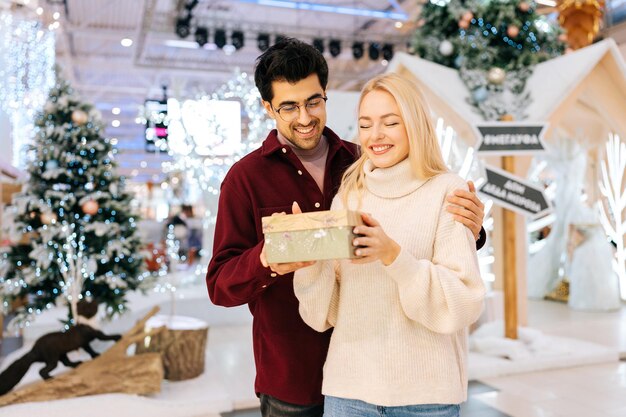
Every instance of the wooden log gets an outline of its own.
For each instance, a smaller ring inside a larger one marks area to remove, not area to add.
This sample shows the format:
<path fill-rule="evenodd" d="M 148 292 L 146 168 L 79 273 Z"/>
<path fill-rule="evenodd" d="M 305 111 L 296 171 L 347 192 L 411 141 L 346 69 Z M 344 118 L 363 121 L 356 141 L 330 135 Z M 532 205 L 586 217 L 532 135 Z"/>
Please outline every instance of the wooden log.
<path fill-rule="evenodd" d="M 505 335 L 508 339 L 518 339 L 517 290 L 517 270 L 516 247 L 516 213 L 505 208 L 503 212 L 504 231 L 505 235 L 503 252 L 504 256 L 504 301 Z M 508 172 L 515 173 L 515 161 L 513 156 L 503 156 L 503 168 Z"/>
<path fill-rule="evenodd" d="M 76 368 L 51 379 L 36 382 L 10 392 L 0 397 L 0 406 L 26 402 L 55 400 L 82 396 L 117 392 L 133 394 L 149 394 L 159 392 L 163 375 L 163 368 L 160 355 L 155 353 L 149 353 L 128 357 L 127 352 L 128 347 L 158 333 L 161 329 L 145 330 L 145 325 L 149 318 L 158 312 L 158 307 L 155 307 L 117 342 L 109 349 L 95 359 L 85 362 Z"/>
<path fill-rule="evenodd" d="M 157 352 L 161 354 L 164 368 L 165 379 L 172 381 L 179 381 L 194 378 L 204 373 L 206 348 L 208 332 L 208 323 L 191 317 L 159 315 L 151 318 L 146 325 L 146 329 L 157 328 L 163 328 L 164 330 L 148 339 L 142 344 L 138 344 L 137 353 L 150 352 Z"/>

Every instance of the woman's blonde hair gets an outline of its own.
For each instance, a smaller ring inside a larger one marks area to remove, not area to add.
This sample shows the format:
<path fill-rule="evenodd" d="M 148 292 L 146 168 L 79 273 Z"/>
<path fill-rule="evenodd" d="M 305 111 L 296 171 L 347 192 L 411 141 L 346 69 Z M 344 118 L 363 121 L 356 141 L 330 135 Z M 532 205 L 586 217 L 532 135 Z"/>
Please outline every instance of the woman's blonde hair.
<path fill-rule="evenodd" d="M 418 87 L 408 79 L 395 73 L 388 73 L 376 77 L 367 82 L 361 91 L 359 102 L 359 109 L 366 95 L 375 90 L 384 91 L 392 95 L 398 106 L 403 123 L 407 133 L 409 148 L 408 156 L 412 170 L 417 178 L 426 179 L 449 170 L 445 164 L 432 122 L 429 109 Z M 348 207 L 348 195 L 356 191 L 360 201 L 360 197 L 364 184 L 364 165 L 368 158 L 366 153 L 362 150 L 361 155 L 345 172 L 342 179 L 342 183 L 338 192 L 345 206 Z"/>

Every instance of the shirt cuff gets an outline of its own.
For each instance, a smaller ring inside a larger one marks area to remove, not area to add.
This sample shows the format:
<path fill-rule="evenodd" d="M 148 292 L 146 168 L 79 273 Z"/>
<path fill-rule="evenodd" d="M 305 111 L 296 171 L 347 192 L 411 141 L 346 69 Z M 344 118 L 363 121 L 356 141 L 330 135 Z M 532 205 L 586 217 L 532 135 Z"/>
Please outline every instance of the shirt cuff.
<path fill-rule="evenodd" d="M 481 228 L 478 240 L 476 242 L 476 250 L 479 250 L 485 245 L 486 241 L 486 232 L 484 228 L 482 226 Z"/>

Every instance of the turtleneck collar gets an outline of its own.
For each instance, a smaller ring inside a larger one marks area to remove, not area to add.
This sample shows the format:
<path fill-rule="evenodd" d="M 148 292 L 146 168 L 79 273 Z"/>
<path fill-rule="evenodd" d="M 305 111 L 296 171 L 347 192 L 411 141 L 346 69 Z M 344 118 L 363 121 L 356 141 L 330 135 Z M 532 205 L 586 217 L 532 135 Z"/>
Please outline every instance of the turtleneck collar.
<path fill-rule="evenodd" d="M 373 194 L 379 197 L 386 198 L 398 198 L 403 197 L 415 191 L 429 180 L 420 179 L 416 177 L 411 168 L 409 159 L 407 158 L 391 167 L 385 168 L 376 168 L 370 160 L 366 161 L 364 166 L 365 184 L 366 188 Z"/>
<path fill-rule="evenodd" d="M 327 154 L 329 146 L 328 141 L 325 136 L 322 136 L 318 144 L 315 148 L 308 150 L 304 150 L 296 147 L 286 138 L 278 131 L 277 134 L 278 141 L 283 145 L 289 146 L 292 150 L 298 157 L 302 161 L 315 161 L 323 157 L 325 158 Z"/>

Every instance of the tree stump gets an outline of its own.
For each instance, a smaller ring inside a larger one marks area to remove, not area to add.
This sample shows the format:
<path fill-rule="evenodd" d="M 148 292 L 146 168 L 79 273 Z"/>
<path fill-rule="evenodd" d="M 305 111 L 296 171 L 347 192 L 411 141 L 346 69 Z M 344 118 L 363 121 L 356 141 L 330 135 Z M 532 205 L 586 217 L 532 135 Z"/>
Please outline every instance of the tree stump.
<path fill-rule="evenodd" d="M 51 379 L 39 381 L 14 390 L 0 397 L 0 406 L 26 402 L 55 400 L 90 395 L 109 393 L 149 394 L 160 392 L 163 375 L 163 369 L 161 359 L 158 354 L 150 353 L 128 357 L 127 352 L 129 346 L 140 343 L 147 337 L 151 337 L 162 329 L 150 331 L 145 329 L 145 322 L 159 310 L 155 307 L 117 342 L 109 349 L 94 359 L 85 362 L 76 368 Z"/>
<path fill-rule="evenodd" d="M 191 317 L 159 315 L 151 318 L 146 324 L 146 329 L 155 329 L 161 327 L 165 328 L 157 334 L 145 340 L 145 343 L 137 345 L 137 353 L 150 352 L 158 352 L 162 355 L 165 379 L 172 381 L 179 381 L 194 378 L 204 373 L 207 336 L 208 336 L 208 323 Z"/>

